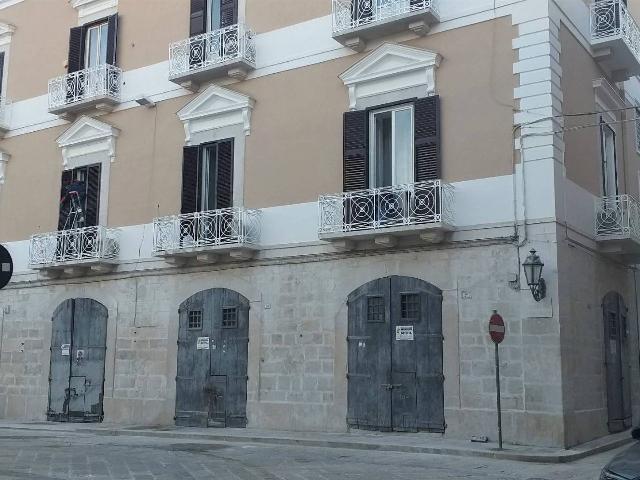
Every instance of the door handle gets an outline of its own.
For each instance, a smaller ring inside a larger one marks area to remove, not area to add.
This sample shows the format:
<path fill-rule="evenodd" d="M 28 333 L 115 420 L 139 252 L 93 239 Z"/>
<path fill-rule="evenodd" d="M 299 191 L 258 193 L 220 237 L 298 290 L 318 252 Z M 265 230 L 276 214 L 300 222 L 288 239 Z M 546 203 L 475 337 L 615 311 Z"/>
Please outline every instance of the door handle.
<path fill-rule="evenodd" d="M 402 384 L 381 384 L 381 388 L 382 387 L 387 390 L 392 390 L 395 388 L 399 388 L 403 386 Z"/>

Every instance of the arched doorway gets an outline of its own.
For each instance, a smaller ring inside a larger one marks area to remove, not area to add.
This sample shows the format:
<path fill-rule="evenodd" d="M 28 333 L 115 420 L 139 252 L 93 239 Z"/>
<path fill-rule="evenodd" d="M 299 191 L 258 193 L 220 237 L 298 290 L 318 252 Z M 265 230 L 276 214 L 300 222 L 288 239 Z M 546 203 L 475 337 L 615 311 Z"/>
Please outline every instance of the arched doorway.
<path fill-rule="evenodd" d="M 49 421 L 70 422 L 102 422 L 103 416 L 104 377 L 108 311 L 106 307 L 93 299 L 79 298 L 66 300 L 58 306 L 53 315 L 49 383 L 49 402 L 47 416 Z"/>
<path fill-rule="evenodd" d="M 445 428 L 443 382 L 442 291 L 430 284 L 415 278 L 393 276 L 375 280 L 362 286 L 348 296 L 348 406 L 347 423 L 354 428 L 385 431 L 424 431 L 443 432 Z"/>
<path fill-rule="evenodd" d="M 618 292 L 610 292 L 603 298 L 603 305 L 606 374 L 607 388 L 608 427 L 611 433 L 619 432 L 631 427 L 631 402 L 630 379 L 630 367 L 628 351 L 628 341 L 627 308 L 623 298 Z"/>
<path fill-rule="evenodd" d="M 249 301 L 237 292 L 225 289 L 212 289 L 197 293 L 182 303 L 179 309 L 179 325 L 176 388 L 176 425 L 207 427 L 246 427 L 246 421 L 249 315 Z"/>

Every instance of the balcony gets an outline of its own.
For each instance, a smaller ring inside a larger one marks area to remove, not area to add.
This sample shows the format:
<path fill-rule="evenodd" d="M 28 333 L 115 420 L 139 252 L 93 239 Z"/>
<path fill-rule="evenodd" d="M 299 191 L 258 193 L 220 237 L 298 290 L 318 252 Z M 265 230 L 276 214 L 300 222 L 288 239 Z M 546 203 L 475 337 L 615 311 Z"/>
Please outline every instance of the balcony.
<path fill-rule="evenodd" d="M 395 245 L 399 237 L 416 236 L 425 241 L 435 243 L 443 241 L 445 235 L 453 229 L 454 188 L 440 180 L 430 181 L 327 195 L 319 197 L 320 221 L 319 235 L 321 239 L 331 241 L 346 249 L 353 248 L 353 241 L 362 240 L 373 240 L 376 245 L 390 247 Z"/>
<path fill-rule="evenodd" d="M 169 75 L 169 80 L 191 90 L 197 90 L 201 82 L 228 75 L 233 78 L 244 79 L 250 70 L 255 69 L 256 53 L 254 33 L 243 24 L 237 24 L 170 44 Z"/>
<path fill-rule="evenodd" d="M 616 81 L 621 81 L 640 74 L 640 29 L 622 0 L 600 0 L 590 5 L 591 42 L 595 57 L 602 66 L 613 75 Z"/>
<path fill-rule="evenodd" d="M 419 35 L 425 35 L 432 25 L 439 22 L 439 14 L 437 8 L 437 0 L 332 0 L 333 6 L 333 38 L 344 45 L 358 51 L 363 50 L 367 41 L 387 35 L 409 30 Z"/>
<path fill-rule="evenodd" d="M 597 199 L 595 207 L 595 231 L 596 239 L 602 252 L 618 256 L 624 261 L 636 264 L 640 259 L 640 206 L 637 200 L 629 195 L 618 195 Z"/>
<path fill-rule="evenodd" d="M 237 260 L 246 260 L 252 257 L 258 246 L 261 230 L 261 213 L 257 210 L 246 209 L 241 207 L 232 208 L 163 217 L 154 220 L 154 253 L 172 263 L 183 264 L 194 258 L 197 263 L 215 263 L 222 256 L 227 256 Z"/>
<path fill-rule="evenodd" d="M 115 229 L 108 229 L 104 227 L 86 227 L 81 228 L 34 235 L 30 238 L 29 263 L 31 268 L 41 270 L 53 276 L 64 274 L 68 276 L 77 276 L 88 272 L 105 273 L 112 270 L 115 266 L 119 252 L 119 231 Z"/>
<path fill-rule="evenodd" d="M 120 68 L 110 65 L 99 65 L 55 78 L 49 81 L 48 90 L 49 113 L 62 116 L 71 116 L 83 111 L 94 109 L 101 111 L 112 111 L 115 105 L 120 103 L 122 84 L 122 72 Z"/>

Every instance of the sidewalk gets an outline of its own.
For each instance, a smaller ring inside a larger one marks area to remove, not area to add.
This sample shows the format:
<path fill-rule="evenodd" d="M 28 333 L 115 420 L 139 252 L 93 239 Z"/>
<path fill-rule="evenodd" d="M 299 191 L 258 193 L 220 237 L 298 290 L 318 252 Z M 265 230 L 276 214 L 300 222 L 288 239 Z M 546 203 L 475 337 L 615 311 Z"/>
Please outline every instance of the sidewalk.
<path fill-rule="evenodd" d="M 470 457 L 479 457 L 539 463 L 567 463 L 623 446 L 631 442 L 630 432 L 623 432 L 598 439 L 571 449 L 561 449 L 508 445 L 500 452 L 495 443 L 480 444 L 463 440 L 443 438 L 440 434 L 409 434 L 369 432 L 335 433 L 287 432 L 247 429 L 207 429 L 201 428 L 130 426 L 107 424 L 65 424 L 42 422 L 19 423 L 0 421 L 0 430 L 50 431 L 58 433 L 71 432 L 113 436 L 131 436 L 164 438 L 208 442 L 226 442 L 288 445 L 411 453 L 437 454 Z"/>

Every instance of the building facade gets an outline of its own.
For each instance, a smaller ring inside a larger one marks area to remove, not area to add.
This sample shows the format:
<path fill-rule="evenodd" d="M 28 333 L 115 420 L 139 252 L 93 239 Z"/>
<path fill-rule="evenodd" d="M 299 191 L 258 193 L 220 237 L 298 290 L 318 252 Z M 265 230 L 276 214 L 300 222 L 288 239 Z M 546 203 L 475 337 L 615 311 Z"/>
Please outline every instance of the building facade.
<path fill-rule="evenodd" d="M 0 240 L 14 256 L 14 279 L 0 294 L 0 418 L 342 432 L 354 428 L 388 431 L 430 431 L 457 438 L 495 434 L 494 348 L 486 331 L 493 310 L 505 318 L 506 335 L 501 354 L 505 440 L 512 443 L 570 447 L 629 427 L 640 415 L 636 265 L 640 251 L 640 132 L 636 107 L 640 107 L 640 2 L 631 0 L 291 0 L 0 0 L 0 53 L 2 105 L 0 152 Z M 546 294 L 534 299 L 521 268 L 533 248 L 542 260 Z"/>

